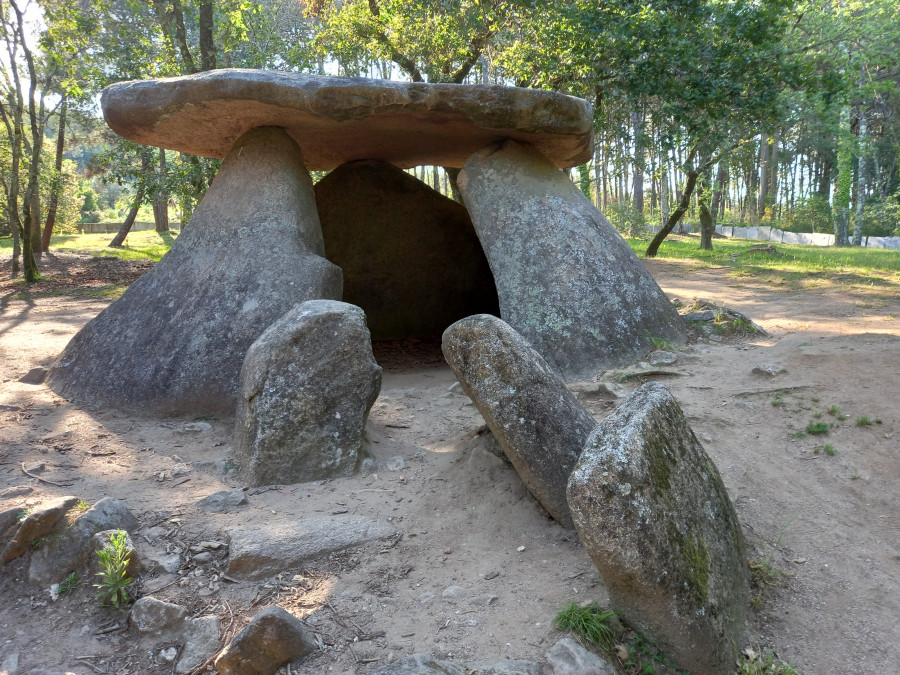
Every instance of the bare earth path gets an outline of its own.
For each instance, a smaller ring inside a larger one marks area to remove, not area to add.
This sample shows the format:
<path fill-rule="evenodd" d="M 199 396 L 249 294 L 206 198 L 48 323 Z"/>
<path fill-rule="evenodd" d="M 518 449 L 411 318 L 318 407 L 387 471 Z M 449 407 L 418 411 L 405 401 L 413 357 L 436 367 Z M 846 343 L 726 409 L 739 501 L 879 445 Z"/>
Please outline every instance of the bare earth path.
<path fill-rule="evenodd" d="M 428 343 L 380 352 L 386 369 L 383 390 L 371 414 L 369 449 L 382 465 L 376 475 L 248 492 L 249 504 L 229 514 L 205 514 L 196 509 L 197 500 L 220 489 L 242 485 L 238 477 L 220 472 L 230 455 L 231 419 L 212 419 L 210 431 L 183 433 L 182 426 L 206 414 L 192 409 L 176 420 L 149 419 L 64 401 L 43 386 L 17 382 L 32 366 L 49 365 L 73 333 L 108 303 L 103 297 L 62 295 L 26 300 L 16 296 L 22 288 L 5 282 L 0 290 L 0 493 L 13 486 L 31 486 L 30 494 L 0 500 L 0 510 L 37 504 L 50 497 L 73 494 L 92 502 L 109 495 L 125 500 L 143 525 L 137 539 L 158 550 L 184 553 L 180 571 L 140 579 L 139 592 L 186 605 L 197 614 L 219 614 L 227 638 L 267 604 L 278 603 L 302 619 L 322 638 L 322 649 L 291 672 L 359 673 L 417 651 L 455 659 L 522 657 L 539 661 L 561 634 L 551 626 L 556 609 L 568 600 L 605 602 L 605 592 L 573 533 L 558 527 L 532 500 L 513 471 L 484 449 L 492 442 L 475 408 L 448 389 L 455 379 Z M 690 270 L 681 265 L 656 261 L 648 265 L 666 292 L 685 301 L 698 297 L 727 304 L 755 319 L 771 336 L 692 345 L 675 364 L 687 374 L 666 380 L 722 474 L 758 560 L 782 571 L 751 613 L 750 641 L 768 647 L 806 674 L 893 673 L 900 662 L 900 433 L 900 324 L 900 288 L 895 283 L 864 291 L 783 289 L 729 276 L 729 269 Z M 47 590 L 29 583 L 26 556 L 0 569 L 0 662 L 17 654 L 19 674 L 41 667 L 77 673 L 169 673 L 173 665 L 156 662 L 161 645 L 143 644 L 128 629 L 96 634 L 120 615 L 97 606 L 89 582 L 54 603 Z M 339 554 L 283 575 L 280 583 L 230 582 L 221 578 L 222 560 L 196 564 L 184 549 L 201 540 L 225 539 L 228 528 L 246 523 L 263 529 L 281 522 L 342 512 L 390 520 L 403 537 Z M 21 463 L 44 462 L 43 479 L 71 485 L 61 488 L 25 477 Z M 800 433 L 815 420 L 835 423 L 825 437 Z M 783 366 L 787 371 L 771 378 L 750 372 L 764 362 Z M 603 401 L 585 401 L 599 419 L 610 409 Z M 386 470 L 387 458 L 403 457 L 403 469 Z M 90 259 L 73 257 L 65 262 L 90 267 Z M 827 413 L 834 405 L 847 419 Z"/>

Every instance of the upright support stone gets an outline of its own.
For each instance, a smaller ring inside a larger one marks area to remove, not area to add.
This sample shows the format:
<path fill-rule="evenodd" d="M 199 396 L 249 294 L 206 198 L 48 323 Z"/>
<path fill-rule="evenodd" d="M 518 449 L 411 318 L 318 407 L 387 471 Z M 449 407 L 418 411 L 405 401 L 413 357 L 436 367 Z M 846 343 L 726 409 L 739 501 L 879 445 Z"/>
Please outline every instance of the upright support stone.
<path fill-rule="evenodd" d="M 686 330 L 677 312 L 628 245 L 584 195 L 555 165 L 533 148 L 511 141 L 481 149 L 467 160 L 459 178 L 459 186 L 494 275 L 503 319 L 523 336 L 565 379 L 595 375 L 598 369 L 623 365 L 651 348 L 650 336 L 683 343 Z"/>
<path fill-rule="evenodd" d="M 241 366 L 248 348 L 260 334 L 292 307 L 309 299 L 340 299 L 342 290 L 341 270 L 326 260 L 312 185 L 299 148 L 283 130 L 269 127 L 252 130 L 238 139 L 191 220 L 166 256 L 72 339 L 49 374 L 50 387 L 62 396 L 152 414 L 180 414 L 197 411 L 231 415 L 235 410 Z"/>
<path fill-rule="evenodd" d="M 569 480 L 567 495 L 576 530 L 604 581 L 612 607 L 637 629 L 656 641 L 664 652 L 681 667 L 699 675 L 714 675 L 732 672 L 738 656 L 749 599 L 748 566 L 742 529 L 718 471 L 690 428 L 679 405 L 663 385 L 649 382 L 637 390 L 594 430 Z"/>

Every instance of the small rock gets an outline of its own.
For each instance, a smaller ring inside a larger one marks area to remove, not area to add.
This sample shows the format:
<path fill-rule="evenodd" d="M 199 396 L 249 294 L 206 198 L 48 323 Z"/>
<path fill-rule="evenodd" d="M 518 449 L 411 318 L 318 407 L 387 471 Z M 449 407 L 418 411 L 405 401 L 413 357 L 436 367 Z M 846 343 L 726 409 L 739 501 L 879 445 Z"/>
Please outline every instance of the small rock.
<path fill-rule="evenodd" d="M 316 643 L 299 620 L 279 606 L 272 606 L 263 610 L 234 638 L 223 654 L 216 659 L 215 666 L 222 675 L 272 675 L 283 665 L 302 658 L 316 648 Z"/>
<path fill-rule="evenodd" d="M 402 470 L 406 467 L 404 458 L 401 456 L 394 456 L 389 458 L 386 462 L 386 467 L 388 470 L 393 472 Z"/>
<path fill-rule="evenodd" d="M 41 473 L 45 470 L 46 466 L 44 462 L 32 462 L 24 466 L 25 471 L 32 473 Z"/>
<path fill-rule="evenodd" d="M 14 486 L 4 489 L 0 494 L 0 499 L 9 499 L 30 494 L 33 490 L 33 488 L 29 486 L 21 485 L 19 486 Z"/>
<path fill-rule="evenodd" d="M 525 546 L 520 546 L 516 549 L 518 553 L 519 551 L 520 553 L 525 551 Z"/>
<path fill-rule="evenodd" d="M 218 513 L 224 512 L 232 508 L 249 503 L 246 494 L 242 489 L 237 488 L 229 490 L 225 490 L 213 493 L 197 502 L 197 507 L 204 511 Z"/>
<path fill-rule="evenodd" d="M 426 591 L 420 594 L 417 601 L 421 604 L 427 605 L 434 601 L 435 597 L 435 594 L 429 591 Z"/>
<path fill-rule="evenodd" d="M 714 342 L 718 343 L 723 341 L 723 336 L 716 334 L 709 334 L 708 338 L 710 342 Z"/>
<path fill-rule="evenodd" d="M 547 652 L 546 657 L 553 669 L 552 675 L 616 675 L 616 671 L 608 661 L 589 651 L 570 638 L 562 638 Z"/>
<path fill-rule="evenodd" d="M 161 570 L 166 573 L 173 573 L 179 570 L 182 565 L 182 560 L 179 554 L 175 553 L 168 554 L 139 543 L 137 547 L 138 554 L 142 562 L 143 567 L 148 571 L 152 572 Z"/>
<path fill-rule="evenodd" d="M 663 350 L 656 350 L 649 355 L 649 361 L 651 365 L 657 366 L 674 364 L 677 360 L 677 356 L 674 352 Z"/>
<path fill-rule="evenodd" d="M 177 431 L 179 433 L 206 433 L 211 432 L 213 428 L 212 425 L 204 421 L 197 421 L 183 424 Z"/>
<path fill-rule="evenodd" d="M 192 558 L 194 562 L 200 564 L 204 564 L 212 561 L 213 557 L 210 552 L 201 552 L 201 553 L 194 554 Z"/>
<path fill-rule="evenodd" d="M 443 601 L 453 603 L 457 600 L 462 592 L 462 588 L 456 585 L 452 585 L 444 589 L 441 595 Z"/>
<path fill-rule="evenodd" d="M 755 366 L 752 370 L 753 375 L 754 374 L 771 377 L 787 372 L 785 368 L 776 364 L 766 363 Z"/>
<path fill-rule="evenodd" d="M 693 312 L 684 314 L 682 318 L 686 321 L 700 322 L 715 321 L 719 313 L 717 310 L 705 310 L 703 311 Z"/>
<path fill-rule="evenodd" d="M 491 594 L 481 594 L 483 595 L 474 596 L 469 599 L 469 604 L 476 606 L 488 606 L 494 603 L 499 599 L 498 596 Z"/>
<path fill-rule="evenodd" d="M 374 459 L 367 457 L 361 462 L 359 472 L 361 476 L 368 476 L 372 474 L 376 471 L 377 467 Z"/>
<path fill-rule="evenodd" d="M 27 374 L 22 377 L 18 380 L 21 383 L 37 385 L 41 384 L 45 381 L 48 371 L 46 368 L 40 367 L 30 369 Z"/>
<path fill-rule="evenodd" d="M 60 521 L 79 501 L 77 497 L 67 496 L 51 500 L 36 509 L 26 516 L 19 524 L 13 537 L 0 552 L 0 565 L 5 564 L 18 557 L 31 548 L 32 542 L 52 532 Z"/>
<path fill-rule="evenodd" d="M 217 616 L 204 616 L 185 622 L 185 629 L 181 638 L 185 642 L 181 657 L 176 665 L 175 672 L 181 675 L 187 673 L 216 653 L 219 647 L 220 622 Z"/>
<path fill-rule="evenodd" d="M 619 384 L 607 382 L 584 381 L 580 382 L 567 383 L 567 388 L 578 396 L 585 398 L 597 398 L 603 400 L 615 400 L 624 395 L 625 387 Z"/>
<path fill-rule="evenodd" d="M 187 609 L 181 605 L 165 602 L 149 596 L 145 596 L 136 601 L 131 611 L 130 621 L 140 633 L 160 634 L 166 631 L 179 628 L 184 622 L 187 616 Z"/>
<path fill-rule="evenodd" d="M 173 646 L 168 648 L 161 650 L 158 655 L 158 662 L 162 664 L 168 664 L 173 663 L 176 657 L 177 657 L 178 651 L 176 647 Z"/>
<path fill-rule="evenodd" d="M 16 675 L 18 671 L 19 654 L 14 644 L 4 644 L 0 646 L 0 672 L 9 675 Z"/>

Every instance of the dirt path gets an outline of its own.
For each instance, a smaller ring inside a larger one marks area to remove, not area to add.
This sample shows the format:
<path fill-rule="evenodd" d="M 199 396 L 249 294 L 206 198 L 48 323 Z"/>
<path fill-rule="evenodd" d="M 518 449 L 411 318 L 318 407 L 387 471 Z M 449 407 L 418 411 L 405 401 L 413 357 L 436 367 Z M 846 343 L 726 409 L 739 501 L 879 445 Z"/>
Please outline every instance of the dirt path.
<path fill-rule="evenodd" d="M 217 613 L 232 633 L 266 604 L 281 603 L 322 636 L 324 648 L 292 673 L 361 673 L 417 650 L 448 658 L 522 658 L 539 660 L 561 635 L 551 625 L 556 610 L 569 600 L 606 602 L 605 592 L 575 536 L 549 520 L 508 467 L 486 450 L 491 435 L 478 432 L 484 422 L 466 398 L 447 391 L 455 379 L 427 342 L 406 353 L 394 345 L 378 357 L 387 366 L 382 393 L 371 414 L 369 449 L 379 461 L 402 456 L 404 468 L 363 477 L 248 492 L 250 505 L 229 514 L 202 514 L 195 505 L 200 498 L 241 481 L 220 471 L 228 463 L 232 420 L 212 419 L 210 432 L 180 433 L 182 423 L 206 416 L 203 410 L 189 411 L 179 420 L 147 419 L 62 400 L 44 387 L 16 381 L 35 365 L 49 365 L 72 334 L 107 303 L 101 297 L 50 296 L 27 302 L 9 285 L 0 288 L 0 488 L 31 486 L 30 495 L 0 501 L 0 509 L 37 504 L 48 497 L 73 494 L 92 502 L 109 495 L 125 500 L 145 527 L 138 536 L 172 552 L 199 540 L 224 539 L 230 526 L 250 523 L 257 527 L 344 511 L 389 520 L 404 536 L 394 545 L 374 544 L 284 574 L 281 584 L 231 583 L 221 578 L 221 562 L 198 565 L 186 560 L 178 573 L 142 579 L 141 592 L 185 604 L 195 613 Z M 891 673 L 900 661 L 900 497 L 900 422 L 896 406 L 900 391 L 900 287 L 867 292 L 782 290 L 729 277 L 727 269 L 692 270 L 670 263 L 651 263 L 650 268 L 666 292 L 687 301 L 696 297 L 722 302 L 751 316 L 772 335 L 727 342 L 694 344 L 677 363 L 688 374 L 667 381 L 724 478 L 757 559 L 781 571 L 751 614 L 750 641 L 771 648 L 805 674 Z M 0 570 L 0 655 L 17 653 L 20 674 L 40 666 L 78 673 L 163 673 L 172 669 L 153 660 L 157 654 L 125 631 L 94 635 L 115 613 L 97 606 L 88 582 L 58 602 L 28 581 L 25 557 Z M 41 484 L 23 475 L 20 463 L 45 462 L 41 477 L 70 487 Z M 771 379 L 750 372 L 762 362 L 782 365 L 787 371 Z M 826 437 L 800 434 L 814 420 L 835 423 Z M 598 419 L 609 410 L 602 402 L 586 402 Z M 827 413 L 834 405 L 846 419 Z M 862 416 L 873 424 L 856 426 Z"/>

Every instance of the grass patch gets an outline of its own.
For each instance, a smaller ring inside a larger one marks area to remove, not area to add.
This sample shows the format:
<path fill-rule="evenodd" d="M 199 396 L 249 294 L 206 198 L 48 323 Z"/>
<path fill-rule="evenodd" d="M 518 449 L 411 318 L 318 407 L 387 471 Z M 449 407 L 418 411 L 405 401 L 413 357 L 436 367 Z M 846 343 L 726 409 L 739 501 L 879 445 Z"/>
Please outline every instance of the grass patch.
<path fill-rule="evenodd" d="M 832 444 L 826 444 L 820 447 L 818 446 L 813 449 L 814 454 L 818 454 L 821 452 L 829 456 L 833 456 L 837 454 L 837 451 Z"/>
<path fill-rule="evenodd" d="M 570 630 L 604 653 L 610 656 L 613 654 L 615 634 L 608 622 L 615 616 L 615 612 L 611 610 L 602 610 L 594 603 L 581 608 L 576 602 L 571 602 L 560 610 L 554 619 L 554 626 L 560 630 Z"/>
<path fill-rule="evenodd" d="M 765 650 L 758 652 L 753 647 L 748 647 L 743 650 L 740 661 L 738 663 L 738 675 L 798 675 L 797 671 L 789 664 L 776 657 L 771 651 Z"/>
<path fill-rule="evenodd" d="M 129 233 L 122 248 L 110 248 L 108 245 L 115 235 L 111 234 L 64 234 L 51 237 L 50 252 L 78 252 L 94 255 L 115 257 L 131 260 L 147 259 L 157 261 L 170 249 L 178 234 L 177 231 L 159 233 L 151 230 Z M 0 242 L 0 251 L 11 256 L 12 238 L 2 238 Z"/>
<path fill-rule="evenodd" d="M 805 430 L 807 434 L 814 435 L 823 435 L 829 433 L 829 424 L 826 422 L 810 422 L 807 426 Z"/>

